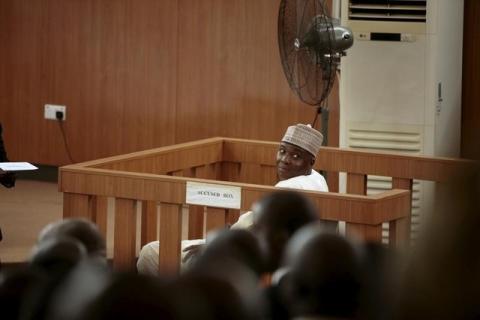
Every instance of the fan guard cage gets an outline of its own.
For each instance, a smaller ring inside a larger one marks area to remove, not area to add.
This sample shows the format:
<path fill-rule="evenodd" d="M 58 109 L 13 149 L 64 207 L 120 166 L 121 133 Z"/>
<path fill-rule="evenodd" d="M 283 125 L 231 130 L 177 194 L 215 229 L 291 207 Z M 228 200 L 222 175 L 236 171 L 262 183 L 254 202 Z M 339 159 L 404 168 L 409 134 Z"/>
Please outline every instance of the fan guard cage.
<path fill-rule="evenodd" d="M 278 23 L 278 41 L 283 69 L 291 89 L 295 91 L 301 100 L 310 105 L 319 106 L 327 98 L 335 80 L 337 64 L 334 57 L 335 52 L 333 51 L 334 31 L 331 20 L 327 13 L 327 9 L 323 0 L 281 0 Z"/>

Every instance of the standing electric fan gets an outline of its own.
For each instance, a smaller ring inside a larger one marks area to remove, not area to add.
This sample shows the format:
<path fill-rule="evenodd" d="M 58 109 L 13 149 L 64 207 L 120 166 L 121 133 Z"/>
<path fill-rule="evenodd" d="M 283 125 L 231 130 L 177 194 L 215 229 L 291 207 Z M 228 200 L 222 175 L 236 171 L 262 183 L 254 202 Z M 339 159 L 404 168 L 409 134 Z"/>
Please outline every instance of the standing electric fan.
<path fill-rule="evenodd" d="M 289 84 L 302 101 L 317 108 L 312 126 L 314 127 L 319 113 L 321 114 L 322 122 L 321 130 L 324 137 L 324 146 L 328 143 L 328 113 L 327 98 L 334 83 L 338 66 L 340 62 L 340 58 L 345 55 L 345 51 L 353 45 L 353 36 L 350 29 L 340 26 L 338 20 L 332 18 L 328 15 L 325 0 L 281 0 L 278 19 L 278 38 L 280 54 L 283 69 Z"/>

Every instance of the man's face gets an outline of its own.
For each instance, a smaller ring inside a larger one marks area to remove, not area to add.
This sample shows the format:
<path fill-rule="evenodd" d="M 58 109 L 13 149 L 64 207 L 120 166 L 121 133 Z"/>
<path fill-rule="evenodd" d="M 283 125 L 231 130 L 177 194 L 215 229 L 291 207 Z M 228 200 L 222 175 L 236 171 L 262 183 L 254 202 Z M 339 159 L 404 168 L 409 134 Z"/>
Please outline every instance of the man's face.
<path fill-rule="evenodd" d="M 294 177 L 302 175 L 307 175 L 311 173 L 311 170 L 314 163 L 314 157 L 310 153 L 303 149 L 294 145 L 285 142 L 281 142 L 279 149 L 277 152 L 277 157 L 276 161 L 277 165 L 277 172 L 279 180 L 285 180 Z"/>

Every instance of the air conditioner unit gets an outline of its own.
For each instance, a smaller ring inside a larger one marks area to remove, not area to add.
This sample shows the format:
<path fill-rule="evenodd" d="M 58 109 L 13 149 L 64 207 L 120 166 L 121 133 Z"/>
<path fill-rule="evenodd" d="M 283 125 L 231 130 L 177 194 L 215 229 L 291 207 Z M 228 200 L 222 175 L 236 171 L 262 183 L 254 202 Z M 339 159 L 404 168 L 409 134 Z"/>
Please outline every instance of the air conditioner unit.
<path fill-rule="evenodd" d="M 459 157 L 460 151 L 461 99 L 461 86 L 463 23 L 463 0 L 418 0 L 414 1 L 398 0 L 341 0 L 341 24 L 351 28 L 355 38 L 354 46 L 348 51 L 348 55 L 342 59 L 340 85 L 340 147 L 390 151 L 412 154 Z M 414 181 L 412 236 L 418 228 L 418 212 L 422 209 L 429 209 L 434 201 L 434 186 L 428 183 Z M 367 185 L 369 195 L 389 187 L 389 181 L 382 177 L 369 177 Z M 341 179 L 341 188 L 346 183 Z"/>

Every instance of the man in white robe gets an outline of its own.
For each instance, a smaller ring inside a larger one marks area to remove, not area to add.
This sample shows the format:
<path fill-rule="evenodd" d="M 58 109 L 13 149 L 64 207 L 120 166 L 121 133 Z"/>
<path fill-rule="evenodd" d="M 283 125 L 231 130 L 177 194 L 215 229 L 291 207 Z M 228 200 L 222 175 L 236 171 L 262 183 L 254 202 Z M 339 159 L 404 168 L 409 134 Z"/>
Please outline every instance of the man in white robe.
<path fill-rule="evenodd" d="M 328 187 L 324 177 L 313 169 L 316 156 L 322 144 L 323 140 L 322 134 L 309 125 L 299 124 L 288 127 L 286 132 L 280 143 L 276 158 L 277 166 L 277 173 L 279 181 L 274 187 L 328 192 Z M 137 264 L 138 273 L 154 275 L 158 273 L 159 241 L 154 241 L 145 245 L 141 250 Z M 188 252 L 197 246 L 205 243 L 205 239 L 198 239 L 194 240 L 184 240 L 181 245 L 182 253 L 182 261 L 185 260 L 185 254 L 190 255 Z M 252 226 L 253 222 L 253 213 L 250 211 L 241 215 L 238 221 L 231 228 L 248 228 Z"/>

